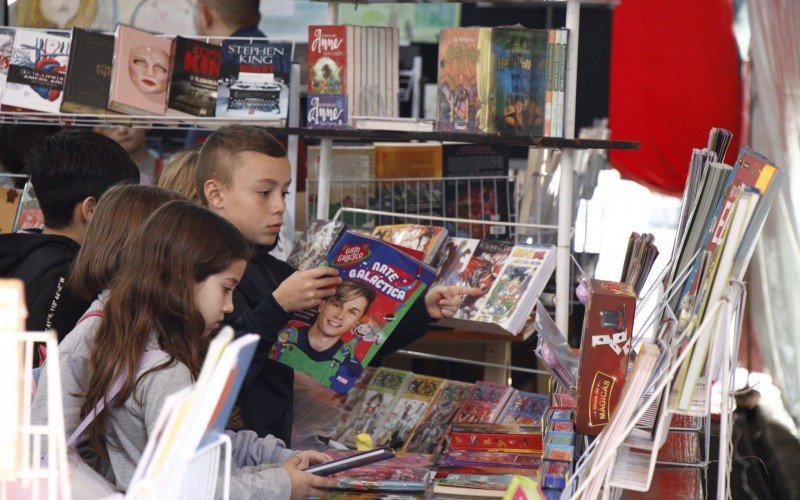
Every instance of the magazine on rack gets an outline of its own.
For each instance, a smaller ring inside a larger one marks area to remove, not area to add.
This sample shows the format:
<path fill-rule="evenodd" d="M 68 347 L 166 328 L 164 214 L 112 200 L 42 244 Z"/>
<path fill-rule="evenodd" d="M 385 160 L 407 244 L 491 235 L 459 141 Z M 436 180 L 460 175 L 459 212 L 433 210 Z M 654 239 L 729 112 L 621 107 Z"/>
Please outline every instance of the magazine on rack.
<path fill-rule="evenodd" d="M 332 249 L 323 264 L 336 268 L 343 281 L 336 287 L 336 293 L 315 308 L 294 314 L 292 320 L 279 332 L 277 341 L 270 351 L 270 358 L 309 375 L 323 385 L 341 393 L 349 391 L 372 359 L 415 301 L 422 295 L 435 276 L 431 268 L 382 241 L 346 231 Z"/>

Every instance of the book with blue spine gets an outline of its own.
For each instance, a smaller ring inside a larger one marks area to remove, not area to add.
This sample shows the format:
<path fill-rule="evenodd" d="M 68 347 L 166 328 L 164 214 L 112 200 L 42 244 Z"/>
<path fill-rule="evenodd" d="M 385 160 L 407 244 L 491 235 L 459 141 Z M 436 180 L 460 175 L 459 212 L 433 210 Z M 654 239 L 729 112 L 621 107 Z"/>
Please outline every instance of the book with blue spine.
<path fill-rule="evenodd" d="M 486 132 L 496 132 L 502 135 L 524 136 L 531 135 L 531 125 L 528 121 L 528 109 L 531 98 L 531 79 L 533 31 L 522 28 L 494 28 L 492 34 L 492 45 L 495 83 L 494 110 L 494 129 Z"/>

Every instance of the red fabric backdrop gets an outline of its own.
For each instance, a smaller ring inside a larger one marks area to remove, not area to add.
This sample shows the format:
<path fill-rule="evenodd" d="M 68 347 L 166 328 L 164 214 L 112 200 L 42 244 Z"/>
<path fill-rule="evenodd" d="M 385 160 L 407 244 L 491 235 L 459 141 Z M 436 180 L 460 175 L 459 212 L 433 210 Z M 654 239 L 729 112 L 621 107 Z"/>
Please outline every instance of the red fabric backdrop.
<path fill-rule="evenodd" d="M 641 141 L 640 151 L 611 151 L 611 163 L 624 177 L 666 194 L 682 195 L 692 148 L 705 147 L 710 127 L 724 127 L 734 134 L 726 163 L 730 163 L 738 150 L 741 108 L 738 52 L 732 30 L 733 16 L 730 0 L 623 0 L 613 13 L 610 85 L 610 126 L 613 138 Z"/>

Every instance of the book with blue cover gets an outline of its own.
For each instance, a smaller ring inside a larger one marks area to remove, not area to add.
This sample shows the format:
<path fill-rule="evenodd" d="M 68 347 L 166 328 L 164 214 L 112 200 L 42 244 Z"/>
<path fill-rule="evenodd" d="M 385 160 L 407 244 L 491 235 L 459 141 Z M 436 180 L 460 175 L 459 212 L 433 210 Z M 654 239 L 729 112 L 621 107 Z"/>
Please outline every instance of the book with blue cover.
<path fill-rule="evenodd" d="M 309 375 L 323 385 L 341 393 L 346 393 L 355 383 L 363 371 L 410 308 L 435 278 L 435 272 L 431 267 L 411 257 L 388 243 L 347 230 L 333 247 L 322 264 L 336 268 L 343 281 L 336 287 L 336 293 L 315 308 L 297 313 L 280 333 L 270 353 L 271 358 Z"/>

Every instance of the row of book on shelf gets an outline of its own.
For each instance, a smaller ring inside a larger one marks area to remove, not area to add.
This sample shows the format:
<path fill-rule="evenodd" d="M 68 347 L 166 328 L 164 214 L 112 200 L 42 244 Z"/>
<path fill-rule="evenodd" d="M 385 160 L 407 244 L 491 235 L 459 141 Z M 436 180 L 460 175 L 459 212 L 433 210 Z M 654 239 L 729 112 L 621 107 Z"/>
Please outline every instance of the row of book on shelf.
<path fill-rule="evenodd" d="M 160 115 L 255 118 L 271 121 L 286 120 L 289 99 L 288 86 L 294 47 L 293 42 L 261 39 L 223 39 L 219 45 L 185 37 L 165 37 L 119 24 L 114 35 L 73 28 L 72 32 L 45 31 L 25 28 L 0 28 L 0 47 L 8 48 L 8 65 L 0 65 L 8 70 L 0 71 L 0 94 L 3 111 L 27 111 L 45 113 Z"/>

